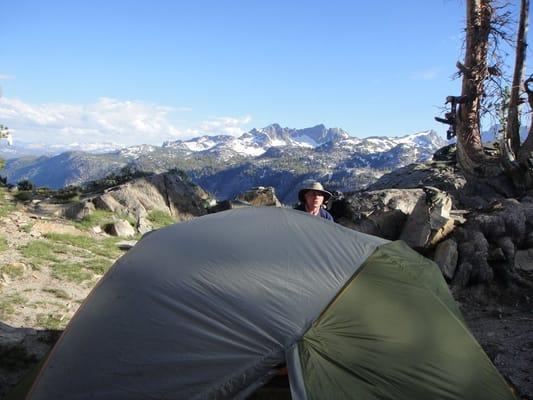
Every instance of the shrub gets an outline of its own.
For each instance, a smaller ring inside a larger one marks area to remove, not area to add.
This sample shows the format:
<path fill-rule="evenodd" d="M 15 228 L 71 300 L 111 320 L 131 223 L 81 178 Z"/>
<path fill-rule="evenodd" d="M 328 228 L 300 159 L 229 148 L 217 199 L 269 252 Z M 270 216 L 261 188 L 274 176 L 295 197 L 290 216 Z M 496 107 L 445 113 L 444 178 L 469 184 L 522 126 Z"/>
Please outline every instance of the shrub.
<path fill-rule="evenodd" d="M 35 189 L 35 185 L 29 180 L 27 179 L 26 179 L 19 181 L 17 184 L 17 188 L 21 191 L 30 191 Z"/>
<path fill-rule="evenodd" d="M 15 198 L 20 201 L 28 201 L 33 199 L 33 193 L 32 191 L 28 191 L 24 190 L 26 191 L 20 191 L 15 194 Z"/>
<path fill-rule="evenodd" d="M 60 203 L 65 203 L 79 201 L 80 196 L 82 192 L 81 188 L 73 185 L 68 186 L 63 188 L 56 191 L 53 195 L 54 200 Z"/>

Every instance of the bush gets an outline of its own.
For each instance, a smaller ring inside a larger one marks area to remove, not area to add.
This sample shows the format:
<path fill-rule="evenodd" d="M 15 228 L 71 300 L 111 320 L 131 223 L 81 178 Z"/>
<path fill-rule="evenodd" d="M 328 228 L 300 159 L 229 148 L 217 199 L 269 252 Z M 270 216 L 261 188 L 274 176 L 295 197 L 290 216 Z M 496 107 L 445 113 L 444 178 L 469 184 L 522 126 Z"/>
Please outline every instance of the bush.
<path fill-rule="evenodd" d="M 30 180 L 26 179 L 24 180 L 22 180 L 17 183 L 18 190 L 23 191 L 30 191 L 35 189 L 35 186 Z"/>
<path fill-rule="evenodd" d="M 80 187 L 72 185 L 63 188 L 56 191 L 53 195 L 54 200 L 60 203 L 64 203 L 73 202 L 79 201 L 80 195 L 82 191 Z"/>
<path fill-rule="evenodd" d="M 33 192 L 31 191 L 20 191 L 15 194 L 16 199 L 20 201 L 28 201 L 33 199 Z"/>

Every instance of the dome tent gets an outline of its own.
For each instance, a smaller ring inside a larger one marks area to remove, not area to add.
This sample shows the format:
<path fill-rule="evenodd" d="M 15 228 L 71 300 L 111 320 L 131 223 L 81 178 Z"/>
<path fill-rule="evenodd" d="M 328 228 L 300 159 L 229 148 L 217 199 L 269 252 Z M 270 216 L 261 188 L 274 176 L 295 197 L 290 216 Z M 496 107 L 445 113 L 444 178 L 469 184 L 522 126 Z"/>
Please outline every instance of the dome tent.
<path fill-rule="evenodd" d="M 220 399 L 246 398 L 276 374 L 276 367 L 286 361 L 293 399 L 512 399 L 513 395 L 502 378 L 469 332 L 437 267 L 400 242 L 388 242 L 294 210 L 275 208 L 244 208 L 206 216 L 158 230 L 146 236 L 108 271 L 80 308 L 42 366 L 27 395 L 29 399 Z"/>

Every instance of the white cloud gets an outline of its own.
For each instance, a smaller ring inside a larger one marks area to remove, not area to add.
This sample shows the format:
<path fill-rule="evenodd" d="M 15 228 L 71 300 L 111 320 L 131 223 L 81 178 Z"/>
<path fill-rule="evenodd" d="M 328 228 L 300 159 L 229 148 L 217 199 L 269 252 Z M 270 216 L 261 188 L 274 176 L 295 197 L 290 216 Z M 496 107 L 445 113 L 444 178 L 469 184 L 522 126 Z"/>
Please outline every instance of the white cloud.
<path fill-rule="evenodd" d="M 412 73 L 411 78 L 412 80 L 425 81 L 433 80 L 439 77 L 440 73 L 440 69 L 438 68 L 427 68 L 429 69 L 419 70 Z"/>
<path fill-rule="evenodd" d="M 9 80 L 11 80 L 15 78 L 14 76 L 6 74 L 0 74 L 0 81 Z"/>
<path fill-rule="evenodd" d="M 235 136 L 238 136 L 245 132 L 245 130 L 242 126 L 250 123 L 252 119 L 251 116 L 246 116 L 242 117 L 219 117 L 213 118 L 209 120 L 204 121 L 199 125 L 199 129 L 201 133 L 208 134 L 227 134 Z"/>
<path fill-rule="evenodd" d="M 180 129 L 174 120 L 175 114 L 191 110 L 186 108 L 176 108 L 138 101 L 125 101 L 109 98 L 101 98 L 97 102 L 89 104 L 62 104 L 58 103 L 30 104 L 17 99 L 4 98 L 0 100 L 0 122 L 8 126 L 13 133 L 16 140 L 45 143 L 49 144 L 78 142 L 83 143 L 107 142 L 111 141 L 128 145 L 144 143 L 160 144 L 165 140 L 182 137 L 189 135 L 188 131 Z"/>

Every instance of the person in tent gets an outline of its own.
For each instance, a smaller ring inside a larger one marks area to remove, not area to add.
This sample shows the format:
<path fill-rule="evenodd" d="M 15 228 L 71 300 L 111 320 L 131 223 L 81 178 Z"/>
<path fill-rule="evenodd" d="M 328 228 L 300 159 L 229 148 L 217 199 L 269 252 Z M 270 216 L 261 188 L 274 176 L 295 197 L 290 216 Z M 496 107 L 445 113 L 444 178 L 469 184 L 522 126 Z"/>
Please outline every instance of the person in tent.
<path fill-rule="evenodd" d="M 313 182 L 313 183 L 301 189 L 298 194 L 299 204 L 296 208 L 297 210 L 304 211 L 312 215 L 321 217 L 327 220 L 334 221 L 332 215 L 325 209 L 325 205 L 331 197 L 333 195 L 324 189 L 321 183 L 317 182 Z"/>

